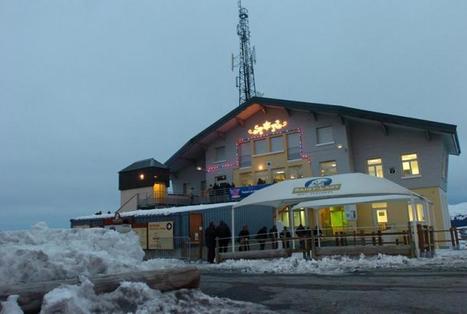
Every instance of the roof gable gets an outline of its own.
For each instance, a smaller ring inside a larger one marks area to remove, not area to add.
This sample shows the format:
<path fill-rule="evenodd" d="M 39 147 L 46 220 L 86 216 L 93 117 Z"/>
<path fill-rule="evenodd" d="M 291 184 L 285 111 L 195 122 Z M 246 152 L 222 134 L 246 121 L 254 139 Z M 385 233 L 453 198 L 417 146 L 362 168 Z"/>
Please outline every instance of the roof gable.
<path fill-rule="evenodd" d="M 353 108 L 344 106 L 314 103 L 259 97 L 253 97 L 241 105 L 235 108 L 192 138 L 167 160 L 165 164 L 170 168 L 178 158 L 182 156 L 197 144 L 202 144 L 201 141 L 209 135 L 216 132 L 220 132 L 224 125 L 231 124 L 235 121 L 236 123 L 240 124 L 250 116 L 260 110 L 265 110 L 266 107 L 278 107 L 287 110 L 297 110 L 309 112 L 312 114 L 336 114 L 342 117 L 343 119 L 348 118 L 360 119 L 379 122 L 383 124 L 389 124 L 420 129 L 429 132 L 443 133 L 452 137 L 452 146 L 449 150 L 450 154 L 460 155 L 460 148 L 455 125 L 420 119 L 401 116 Z M 256 111 L 251 109 L 256 107 Z"/>
<path fill-rule="evenodd" d="M 143 169 L 146 168 L 158 168 L 167 169 L 167 166 L 166 166 L 153 158 L 149 158 L 149 159 L 140 160 L 133 163 L 120 171 L 119 170 L 120 173 Z"/>

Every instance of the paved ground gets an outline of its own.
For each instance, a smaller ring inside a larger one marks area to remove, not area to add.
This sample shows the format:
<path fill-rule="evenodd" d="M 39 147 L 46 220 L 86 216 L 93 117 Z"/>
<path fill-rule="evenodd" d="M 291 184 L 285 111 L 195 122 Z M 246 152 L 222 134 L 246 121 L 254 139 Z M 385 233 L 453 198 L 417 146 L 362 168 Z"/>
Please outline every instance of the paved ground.
<path fill-rule="evenodd" d="M 311 275 L 290 275 L 252 274 L 208 271 L 202 273 L 201 282 L 201 290 L 210 295 L 263 304 L 272 310 L 282 313 L 433 313 L 467 313 L 467 271 L 444 271 L 422 272 L 418 271 L 378 272 L 357 273 L 335 276 Z"/>

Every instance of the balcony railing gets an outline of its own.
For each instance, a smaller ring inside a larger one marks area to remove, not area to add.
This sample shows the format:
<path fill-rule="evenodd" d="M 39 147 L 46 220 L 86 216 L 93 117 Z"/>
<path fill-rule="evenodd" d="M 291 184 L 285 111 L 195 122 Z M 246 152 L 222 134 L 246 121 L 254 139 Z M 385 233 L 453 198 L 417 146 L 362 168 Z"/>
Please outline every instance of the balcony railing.
<path fill-rule="evenodd" d="M 162 196 L 158 197 L 152 196 L 140 197 L 138 201 L 138 208 L 144 209 L 153 208 L 176 206 L 196 205 L 201 204 L 207 204 L 229 202 L 231 201 L 230 188 L 222 188 L 220 189 L 210 189 L 199 195 L 173 194 L 169 194 L 166 196 Z"/>

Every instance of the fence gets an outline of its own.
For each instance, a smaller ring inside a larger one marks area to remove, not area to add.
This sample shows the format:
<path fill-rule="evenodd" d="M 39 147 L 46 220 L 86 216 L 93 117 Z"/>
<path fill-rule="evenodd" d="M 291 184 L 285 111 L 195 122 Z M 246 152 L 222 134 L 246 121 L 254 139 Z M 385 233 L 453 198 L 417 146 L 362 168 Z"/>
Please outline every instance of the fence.
<path fill-rule="evenodd" d="M 232 250 L 232 238 L 217 238 L 216 255 L 220 261 L 232 255 L 233 251 L 237 252 L 234 256 L 240 258 L 250 256 L 257 258 L 275 257 L 269 250 L 288 250 L 292 252 L 303 252 L 304 258 L 316 258 L 333 255 L 345 255 L 354 256 L 362 254 L 369 255 L 383 254 L 392 255 L 403 255 L 413 257 L 417 256 L 413 239 L 412 227 L 410 223 L 404 228 L 398 226 L 400 230 L 388 231 L 376 230 L 372 227 L 347 230 L 336 232 L 332 235 L 324 235 L 316 230 L 305 229 L 300 236 L 288 236 L 284 234 L 275 233 L 253 234 L 247 237 L 235 236 L 235 250 Z M 436 244 L 450 242 L 453 249 L 459 249 L 459 238 L 457 229 L 453 227 L 448 230 L 434 230 L 432 226 L 418 224 L 416 228 L 420 257 L 433 257 L 435 250 Z M 449 232 L 450 240 L 436 239 L 436 234 Z M 260 251 L 268 251 L 263 254 L 248 254 L 241 252 Z"/>

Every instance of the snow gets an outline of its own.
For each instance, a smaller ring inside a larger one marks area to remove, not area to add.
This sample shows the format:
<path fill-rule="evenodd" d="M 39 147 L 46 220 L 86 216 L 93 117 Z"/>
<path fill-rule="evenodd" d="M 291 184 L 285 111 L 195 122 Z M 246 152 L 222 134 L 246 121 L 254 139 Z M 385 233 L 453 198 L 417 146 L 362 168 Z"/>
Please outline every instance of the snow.
<path fill-rule="evenodd" d="M 367 257 L 362 255 L 358 258 L 352 258 L 345 256 L 326 257 L 319 260 L 304 260 L 300 253 L 294 254 L 288 258 L 283 258 L 268 260 L 228 260 L 219 264 L 205 264 L 200 267 L 209 270 L 237 271 L 251 273 L 303 274 L 335 275 L 347 273 L 380 270 L 388 270 L 417 269 L 417 270 L 438 268 L 443 269 L 462 268 L 467 269 L 467 249 L 459 250 L 443 249 L 437 251 L 436 257 L 430 258 L 423 258 L 415 259 L 402 256 L 394 256 L 382 255 Z"/>
<path fill-rule="evenodd" d="M 100 274 L 126 272 L 136 269 L 148 269 L 180 266 L 180 263 L 174 260 L 163 263 L 153 261 L 149 262 L 143 262 L 144 253 L 140 246 L 138 236 L 132 232 L 124 234 L 102 228 L 80 229 L 50 229 L 43 223 L 38 223 L 31 230 L 23 231 L 14 231 L 0 232 L 0 276 L 3 284 L 40 281 L 69 278 L 73 278 L 80 275 L 93 276 Z"/>
<path fill-rule="evenodd" d="M 121 213 L 120 216 L 123 217 L 137 217 L 153 215 L 167 215 L 184 212 L 196 211 L 200 211 L 213 208 L 218 208 L 232 206 L 237 202 L 228 202 L 224 203 L 206 204 L 183 206 L 165 208 L 161 208 L 146 210 L 135 210 Z M 77 217 L 72 220 L 82 220 L 108 218 L 112 218 L 116 215 L 114 213 L 112 214 L 90 215 Z"/>
<path fill-rule="evenodd" d="M 41 313 L 75 313 L 79 314 L 92 313 L 159 313 L 271 313 L 264 306 L 246 302 L 235 301 L 224 298 L 211 297 L 198 290 L 188 290 L 184 289 L 176 291 L 164 293 L 151 289 L 145 283 L 139 283 L 123 282 L 114 292 L 97 295 L 94 292 L 92 283 L 83 277 L 81 285 L 72 285 L 64 286 L 55 289 L 46 294 L 43 301 Z"/>
<path fill-rule="evenodd" d="M 126 313 L 130 312 L 141 313 L 270 313 L 265 307 L 251 303 L 234 301 L 230 299 L 211 297 L 198 290 L 182 290 L 164 293 L 149 288 L 146 284 L 123 282 L 115 291 L 105 294 L 95 295 L 92 284 L 87 277 L 103 274 L 126 272 L 133 270 L 146 270 L 188 266 L 185 262 L 175 259 L 155 259 L 143 262 L 144 252 L 140 247 L 137 235 L 131 232 L 122 234 L 111 230 L 99 228 L 85 229 L 49 229 L 45 223 L 37 223 L 31 230 L 0 232 L 0 275 L 2 286 L 20 282 L 30 282 L 79 277 L 82 284 L 61 286 L 47 293 L 43 300 L 41 313 Z M 17 303 L 17 296 L 9 296 L 6 302 L 2 302 L 2 314 L 11 314 L 22 313 Z"/>
<path fill-rule="evenodd" d="M 12 295 L 8 297 L 6 301 L 2 302 L 1 303 L 1 309 L 0 314 L 22 314 L 23 312 L 19 306 L 17 302 L 18 296 L 16 295 Z"/>
<path fill-rule="evenodd" d="M 457 204 L 448 206 L 450 215 L 452 219 L 456 217 L 458 219 L 463 219 L 467 217 L 467 202 Z"/>

